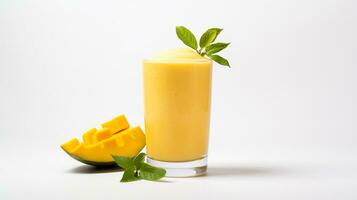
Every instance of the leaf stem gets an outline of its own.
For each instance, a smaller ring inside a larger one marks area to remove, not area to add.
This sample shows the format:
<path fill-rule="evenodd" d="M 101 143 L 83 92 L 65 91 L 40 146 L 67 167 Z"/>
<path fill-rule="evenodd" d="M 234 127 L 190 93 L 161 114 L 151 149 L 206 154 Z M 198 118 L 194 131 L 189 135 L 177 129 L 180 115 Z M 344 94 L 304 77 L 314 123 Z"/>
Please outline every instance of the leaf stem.
<path fill-rule="evenodd" d="M 202 56 L 206 55 L 205 54 L 205 52 L 203 52 L 203 48 L 200 48 L 198 51 L 196 50 L 198 54 L 200 54 Z"/>
<path fill-rule="evenodd" d="M 201 48 L 200 50 L 196 50 L 197 53 L 200 54 L 201 54 Z"/>

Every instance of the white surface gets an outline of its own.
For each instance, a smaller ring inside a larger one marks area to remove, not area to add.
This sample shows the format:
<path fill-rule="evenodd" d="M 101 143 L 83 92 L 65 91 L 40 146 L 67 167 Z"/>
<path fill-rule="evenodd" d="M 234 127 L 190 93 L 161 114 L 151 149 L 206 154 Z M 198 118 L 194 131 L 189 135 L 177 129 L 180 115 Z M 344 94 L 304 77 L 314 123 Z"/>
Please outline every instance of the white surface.
<path fill-rule="evenodd" d="M 290 159 L 276 159 L 250 156 L 251 160 L 234 157 L 230 160 L 223 160 L 217 156 L 212 156 L 207 176 L 192 178 L 166 178 L 161 182 L 147 182 L 143 181 L 123 184 L 119 182 L 122 173 L 110 170 L 98 171 L 91 170 L 91 168 L 80 164 L 68 157 L 63 156 L 62 152 L 49 149 L 48 152 L 34 151 L 29 151 L 25 154 L 19 155 L 15 158 L 5 157 L 7 162 L 2 167 L 1 199 L 99 199 L 103 198 L 108 199 L 189 199 L 203 198 L 208 199 L 292 199 L 356 199 L 356 163 L 346 158 L 336 158 L 332 157 L 327 160 L 306 156 L 300 157 L 294 156 Z"/>
<path fill-rule="evenodd" d="M 2 0 L 0 4 L 0 115 L 0 199 L 76 199 L 81 198 L 96 199 L 100 198 L 113 199 L 152 199 L 162 197 L 173 199 L 193 198 L 218 199 L 325 199 L 356 199 L 357 193 L 356 156 L 357 82 L 356 77 L 357 27 L 357 1 L 339 0 L 213 1 L 68 1 L 50 1 L 38 0 L 18 1 Z M 140 182 L 128 184 L 119 184 L 120 172 L 106 173 L 83 173 L 87 170 L 59 150 L 59 144 L 120 113 L 126 114 L 132 125 L 143 125 L 141 61 L 160 50 L 183 45 L 175 38 L 174 25 L 184 25 L 190 28 L 197 34 L 210 27 L 225 27 L 219 40 L 232 42 L 231 46 L 221 54 L 230 59 L 232 69 L 215 66 L 214 74 L 211 134 L 209 158 L 210 173 L 204 177 L 185 179 L 168 179 L 169 183 Z"/>

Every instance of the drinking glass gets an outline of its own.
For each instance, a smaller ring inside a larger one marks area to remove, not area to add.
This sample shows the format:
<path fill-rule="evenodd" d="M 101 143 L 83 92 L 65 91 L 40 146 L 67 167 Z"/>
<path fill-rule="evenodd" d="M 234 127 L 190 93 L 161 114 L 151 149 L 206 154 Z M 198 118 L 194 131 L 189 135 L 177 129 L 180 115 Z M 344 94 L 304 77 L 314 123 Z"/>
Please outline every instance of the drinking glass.
<path fill-rule="evenodd" d="M 212 61 L 207 59 L 182 59 L 168 60 L 148 59 L 143 62 L 144 98 L 144 111 L 148 161 L 151 165 L 167 169 L 166 176 L 175 177 L 195 176 L 204 174 L 207 169 L 207 159 L 210 119 Z"/>

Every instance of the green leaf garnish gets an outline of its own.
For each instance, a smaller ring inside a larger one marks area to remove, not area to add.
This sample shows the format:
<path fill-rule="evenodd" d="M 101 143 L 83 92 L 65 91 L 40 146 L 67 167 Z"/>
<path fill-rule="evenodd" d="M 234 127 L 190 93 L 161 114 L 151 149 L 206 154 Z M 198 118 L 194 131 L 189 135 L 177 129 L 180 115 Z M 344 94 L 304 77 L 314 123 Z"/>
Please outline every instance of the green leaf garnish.
<path fill-rule="evenodd" d="M 230 67 L 230 65 L 227 59 L 224 58 L 218 55 L 209 55 L 207 56 L 216 62 L 222 65 Z"/>
<path fill-rule="evenodd" d="M 207 55 L 211 55 L 220 51 L 226 48 L 230 43 L 215 43 L 213 44 L 212 44 L 206 47 L 206 53 Z"/>
<path fill-rule="evenodd" d="M 158 180 L 163 177 L 165 176 L 166 172 L 164 169 L 160 168 L 154 167 L 146 163 L 142 163 L 140 170 L 139 177 L 143 179 L 153 181 Z"/>
<path fill-rule="evenodd" d="M 160 179 L 165 176 L 166 172 L 166 170 L 165 169 L 152 166 L 144 162 L 144 161 L 146 154 L 144 153 L 140 153 L 140 154 L 133 158 L 124 157 L 115 155 L 112 155 L 113 158 L 117 165 L 121 167 L 125 170 L 122 177 L 121 182 L 130 182 L 139 180 L 143 179 L 146 180 L 155 181 Z"/>
<path fill-rule="evenodd" d="M 138 178 L 135 174 L 135 170 L 125 170 L 122 177 L 121 182 L 130 182 L 140 180 L 140 178 Z"/>
<path fill-rule="evenodd" d="M 135 166 L 133 160 L 131 158 L 119 156 L 112 156 L 117 165 L 126 170 L 128 169 L 133 170 L 135 169 Z"/>
<path fill-rule="evenodd" d="M 144 164 L 144 160 L 146 155 L 145 153 L 141 153 L 135 157 L 134 160 L 134 164 L 137 170 L 138 169 L 139 169 L 142 164 L 143 162 Z"/>
<path fill-rule="evenodd" d="M 195 37 L 192 32 L 185 27 L 183 26 L 177 26 L 176 29 L 176 33 L 179 39 L 186 45 L 196 50 L 197 48 L 197 41 Z"/>
<path fill-rule="evenodd" d="M 211 28 L 209 29 L 200 37 L 200 41 L 199 43 L 201 48 L 204 48 L 209 45 L 213 42 L 214 42 L 219 33 L 224 29 L 215 28 Z"/>
<path fill-rule="evenodd" d="M 204 32 L 200 38 L 199 45 L 200 48 L 198 48 L 197 43 L 197 41 L 194 35 L 190 30 L 183 26 L 176 26 L 176 33 L 179 39 L 187 46 L 193 49 L 199 54 L 202 56 L 206 56 L 214 61 L 219 64 L 230 67 L 228 60 L 216 54 L 226 48 L 230 43 L 223 43 L 221 42 L 213 43 L 216 39 L 217 37 L 223 29 L 219 28 L 211 28 Z"/>

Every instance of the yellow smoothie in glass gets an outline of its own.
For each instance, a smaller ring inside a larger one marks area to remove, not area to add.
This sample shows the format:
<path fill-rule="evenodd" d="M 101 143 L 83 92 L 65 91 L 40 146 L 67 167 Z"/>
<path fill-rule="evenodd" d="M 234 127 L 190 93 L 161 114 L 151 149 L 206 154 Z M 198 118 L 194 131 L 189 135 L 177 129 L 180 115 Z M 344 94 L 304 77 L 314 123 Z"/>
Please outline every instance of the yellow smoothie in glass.
<path fill-rule="evenodd" d="M 147 148 L 147 153 L 150 158 L 160 161 L 171 162 L 180 162 L 197 160 L 205 157 L 208 149 L 209 124 L 210 120 L 211 79 L 212 69 L 212 61 L 199 55 L 198 53 L 190 49 L 178 48 L 180 49 L 173 49 L 162 52 L 150 59 L 145 60 L 143 66 L 144 90 L 145 124 Z"/>

